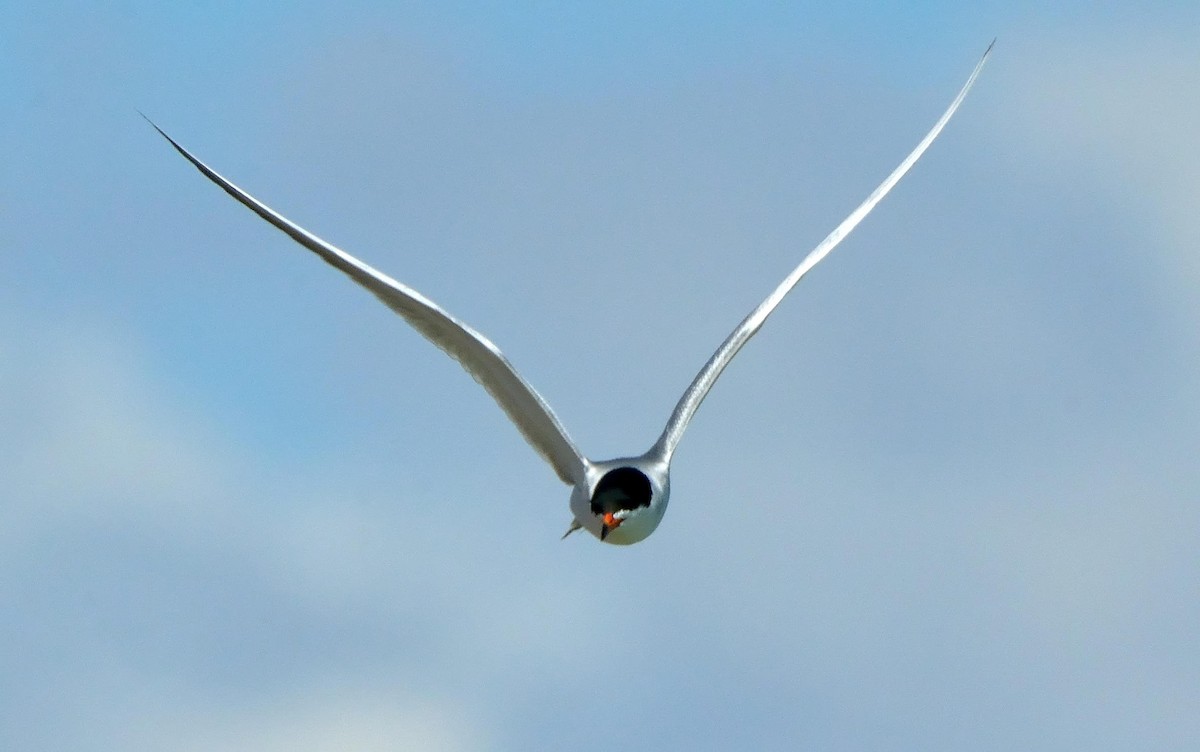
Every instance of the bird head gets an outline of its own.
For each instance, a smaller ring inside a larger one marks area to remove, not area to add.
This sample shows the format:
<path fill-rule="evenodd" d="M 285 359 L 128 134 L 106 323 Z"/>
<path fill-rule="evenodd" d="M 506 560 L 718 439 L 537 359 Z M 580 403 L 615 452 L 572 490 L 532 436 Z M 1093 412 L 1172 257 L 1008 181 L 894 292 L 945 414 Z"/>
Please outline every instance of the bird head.
<path fill-rule="evenodd" d="M 586 471 L 584 482 L 579 483 L 572 494 L 571 509 L 577 525 L 587 530 L 604 542 L 619 545 L 626 545 L 638 542 L 649 536 L 657 527 L 665 512 L 669 493 L 669 468 L 666 462 L 656 458 L 643 456 L 638 458 L 626 458 L 591 464 Z"/>

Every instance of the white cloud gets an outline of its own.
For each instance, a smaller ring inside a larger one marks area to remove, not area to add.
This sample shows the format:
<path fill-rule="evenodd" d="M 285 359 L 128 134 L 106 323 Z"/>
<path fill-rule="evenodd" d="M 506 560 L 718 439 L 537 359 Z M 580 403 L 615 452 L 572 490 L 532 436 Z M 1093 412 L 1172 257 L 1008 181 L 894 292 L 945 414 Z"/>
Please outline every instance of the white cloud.
<path fill-rule="evenodd" d="M 134 707 L 143 707 L 146 749 L 452 750 L 480 748 L 483 730 L 468 719 L 480 716 L 464 686 L 504 687 L 519 695 L 532 677 L 571 677 L 583 634 L 599 625 L 615 640 L 627 639 L 621 616 L 604 614 L 612 584 L 599 579 L 584 594 L 543 556 L 563 550 L 555 535 L 532 547 L 528 528 L 501 535 L 470 506 L 428 502 L 425 488 L 398 489 L 362 481 L 348 462 L 281 469 L 261 455 L 239 456 L 236 437 L 215 430 L 153 377 L 134 340 L 100 324 L 49 322 L 6 311 L 0 319 L 0 412 L 7 428 L 0 438 L 0 476 L 4 482 L 0 591 L 25 604 L 23 627 L 0 649 L 0 662 L 11 664 L 20 655 L 64 701 L 56 726 L 24 731 L 33 741 L 63 740 L 83 731 L 72 722 L 103 715 L 91 738 L 127 740 Z M 356 669 L 324 664 L 323 651 L 298 648 L 307 633 L 332 635 L 326 646 L 354 665 L 387 665 L 400 684 L 380 689 Z M 259 645 L 279 647 L 283 654 L 258 658 L 213 684 L 209 675 L 227 656 Z M 297 672 L 308 677 L 300 694 L 284 677 Z M 69 639 L 73 668 L 55 663 Z M 223 705 L 229 693 L 246 698 L 245 706 Z"/>
<path fill-rule="evenodd" d="M 5 417 L 5 430 L 0 437 L 0 473 L 6 480 L 8 498 L 6 531 L 12 536 L 62 524 L 116 517 L 136 517 L 143 522 L 172 520 L 180 528 L 211 512 L 202 508 L 220 495 L 226 461 L 201 439 L 203 428 L 185 421 L 186 412 L 167 398 L 159 384 L 145 372 L 120 334 L 99 324 L 50 322 L 9 314 L 4 317 L 6 363 L 0 374 L 0 411 Z"/>
<path fill-rule="evenodd" d="M 1200 100 L 1189 94 L 1200 88 L 1200 68 L 1191 37 L 1159 29 L 1115 32 L 1092 29 L 1035 38 L 1034 43 L 1018 49 L 1006 61 L 1013 73 L 996 77 L 1007 88 L 996 113 L 1010 121 L 1006 132 L 1015 148 L 1031 152 L 1026 167 L 1063 181 L 1062 168 L 1073 177 L 1068 186 L 1076 201 L 1088 201 L 1105 194 L 1119 210 L 1141 220 L 1143 233 L 1126 249 L 1132 266 L 1149 265 L 1162 293 L 1194 335 L 1200 333 L 1200 295 L 1194 293 L 1200 283 L 1200 212 L 1200 154 L 1194 138 L 1200 127 Z"/>
<path fill-rule="evenodd" d="M 463 752 L 486 749 L 472 721 L 462 709 L 427 697 L 417 697 L 381 690 L 348 690 L 340 691 L 314 691 L 309 694 L 255 701 L 244 706 L 188 714 L 160 723 L 156 733 L 147 738 L 145 748 L 189 752 L 399 752 L 409 750 L 428 752 Z"/>

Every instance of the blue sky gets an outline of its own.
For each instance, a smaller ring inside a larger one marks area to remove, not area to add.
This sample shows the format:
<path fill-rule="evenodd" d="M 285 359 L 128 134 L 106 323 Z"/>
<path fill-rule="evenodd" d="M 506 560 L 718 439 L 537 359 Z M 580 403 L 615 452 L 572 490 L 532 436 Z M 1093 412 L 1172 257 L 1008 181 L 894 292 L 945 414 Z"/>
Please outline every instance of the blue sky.
<path fill-rule="evenodd" d="M 1200 368 L 1199 155 L 1194 5 L 1011 4 L 789 5 L 462 3 L 266 5 L 44 4 L 0 8 L 0 233 L 7 262 L 0 278 L 0 741 L 4 749 L 255 750 L 799 749 L 1193 750 L 1200 741 L 1200 553 Z M 377 302 L 233 202 L 177 157 L 136 114 L 142 110 L 211 165 L 295 220 L 433 298 L 492 338 L 553 405 L 583 451 L 597 458 L 642 451 L 658 434 L 679 394 L 729 329 L 894 167 L 938 117 L 991 37 L 1000 37 L 991 63 L 944 136 L 856 233 L 796 289 L 727 371 L 697 415 L 674 460 L 671 509 L 653 537 L 630 549 L 559 537 L 568 524 L 567 493 L 479 387 Z"/>

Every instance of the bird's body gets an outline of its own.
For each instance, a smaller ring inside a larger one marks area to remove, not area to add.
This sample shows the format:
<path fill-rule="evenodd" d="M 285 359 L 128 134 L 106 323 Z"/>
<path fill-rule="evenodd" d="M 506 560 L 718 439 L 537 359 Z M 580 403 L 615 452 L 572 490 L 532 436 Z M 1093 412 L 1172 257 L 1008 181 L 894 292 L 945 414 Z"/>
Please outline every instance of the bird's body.
<path fill-rule="evenodd" d="M 631 544 L 643 540 L 656 529 L 666 510 L 670 494 L 670 462 L 686 426 L 719 375 L 796 283 L 834 248 L 861 221 L 915 163 L 946 125 L 975 81 L 992 49 L 990 45 L 955 99 L 927 135 L 886 180 L 799 264 L 731 333 L 702 368 L 679 401 L 658 440 L 642 455 L 603 461 L 590 461 L 578 450 L 545 400 L 524 380 L 491 341 L 418 292 L 376 270 L 283 217 L 208 167 L 155 125 L 155 129 L 196 168 L 245 206 L 360 284 L 458 362 L 491 394 L 531 446 L 550 464 L 560 479 L 573 487 L 569 506 L 574 519 L 567 533 L 583 528 L 608 544 Z"/>

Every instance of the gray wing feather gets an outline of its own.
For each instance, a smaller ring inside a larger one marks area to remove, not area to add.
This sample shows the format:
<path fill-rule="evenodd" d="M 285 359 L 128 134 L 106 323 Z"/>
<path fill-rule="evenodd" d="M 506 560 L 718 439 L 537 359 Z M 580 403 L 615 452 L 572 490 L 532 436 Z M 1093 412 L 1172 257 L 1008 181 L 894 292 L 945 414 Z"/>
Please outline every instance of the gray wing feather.
<path fill-rule="evenodd" d="M 412 327 L 458 362 L 498 403 L 528 442 L 551 466 L 563 482 L 573 486 L 582 476 L 586 462 L 545 400 L 523 379 L 498 348 L 483 335 L 451 315 L 420 293 L 376 270 L 292 222 L 227 180 L 190 153 L 147 118 L 148 122 L 183 156 L 203 174 L 252 211 L 364 287 L 409 323 Z"/>
<path fill-rule="evenodd" d="M 780 285 L 735 328 L 702 368 L 677 404 L 662 434 L 651 451 L 665 458 L 670 458 L 690 420 L 721 373 L 741 348 L 761 327 L 769 315 L 805 274 L 815 266 L 849 234 L 909 170 L 937 137 L 954 114 L 973 85 L 987 60 L 995 41 L 992 41 L 952 103 L 918 145 L 891 174 L 786 277 Z"/>

